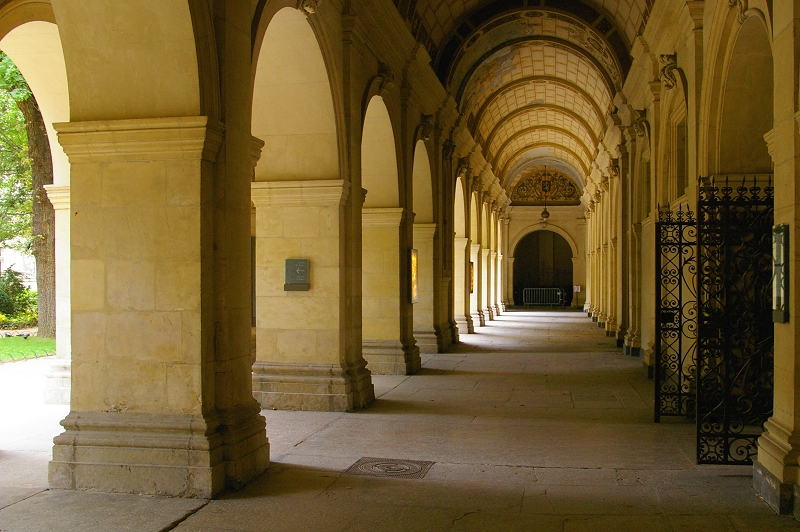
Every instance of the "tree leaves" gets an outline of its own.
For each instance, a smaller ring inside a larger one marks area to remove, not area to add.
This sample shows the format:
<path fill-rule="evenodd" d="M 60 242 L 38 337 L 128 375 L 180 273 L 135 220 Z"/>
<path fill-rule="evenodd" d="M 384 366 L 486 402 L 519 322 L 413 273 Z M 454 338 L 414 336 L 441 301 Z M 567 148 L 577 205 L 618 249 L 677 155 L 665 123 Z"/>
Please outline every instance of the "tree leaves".
<path fill-rule="evenodd" d="M 12 247 L 26 251 L 30 248 L 32 236 L 32 203 L 33 195 L 31 177 L 31 163 L 28 155 L 27 136 L 24 117 L 16 103 L 19 98 L 25 99 L 31 96 L 30 89 L 19 71 L 7 56 L 0 52 L 0 247 Z"/>

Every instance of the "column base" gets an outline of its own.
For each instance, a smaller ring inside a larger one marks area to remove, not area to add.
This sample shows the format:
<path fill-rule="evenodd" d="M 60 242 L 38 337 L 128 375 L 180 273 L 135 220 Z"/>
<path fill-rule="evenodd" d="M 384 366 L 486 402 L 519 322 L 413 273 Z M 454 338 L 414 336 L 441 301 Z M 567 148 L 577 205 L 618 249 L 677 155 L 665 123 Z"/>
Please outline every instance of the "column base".
<path fill-rule="evenodd" d="M 44 400 L 45 404 L 69 405 L 71 396 L 71 359 L 56 358 L 45 377 L 45 381 Z"/>
<path fill-rule="evenodd" d="M 606 324 L 604 321 L 600 321 L 601 318 L 598 318 L 597 323 L 598 328 L 604 329 Z"/>
<path fill-rule="evenodd" d="M 471 316 L 467 315 L 468 316 L 456 316 L 455 321 L 457 332 L 458 337 L 462 334 L 474 334 L 474 323 Z"/>
<path fill-rule="evenodd" d="M 623 344 L 623 354 L 633 357 L 637 357 L 641 356 L 641 349 L 639 340 L 638 335 L 634 332 L 629 331 L 625 336 Z"/>
<path fill-rule="evenodd" d="M 454 321 L 448 321 L 447 327 L 450 332 L 450 343 L 447 347 L 460 343 L 460 332 L 458 324 Z"/>
<path fill-rule="evenodd" d="M 446 351 L 453 343 L 451 323 L 447 322 L 444 326 L 436 326 L 435 329 L 439 342 L 438 349 L 438 353 L 442 353 Z"/>
<path fill-rule="evenodd" d="M 119 412 L 71 412 L 61 423 L 66 431 L 54 438 L 53 459 L 49 465 L 49 483 L 52 488 L 195 498 L 212 498 L 226 488 L 239 489 L 269 467 L 269 445 L 266 438 L 265 421 L 254 402 L 251 408 L 243 407 L 229 424 L 224 424 L 216 417 L 174 414 L 168 415 Z"/>
<path fill-rule="evenodd" d="M 442 339 L 440 334 L 436 329 L 433 328 L 429 329 L 414 329 L 414 336 L 419 353 L 430 354 L 435 354 L 440 352 L 440 347 L 442 343 Z"/>
<path fill-rule="evenodd" d="M 624 345 L 623 348 L 623 353 L 628 356 L 633 357 L 640 357 L 641 355 L 641 348 L 639 347 L 635 347 L 628 345 Z"/>
<path fill-rule="evenodd" d="M 492 307 L 488 307 L 482 310 L 486 321 L 493 321 L 494 319 L 494 311 Z"/>
<path fill-rule="evenodd" d="M 471 316 L 473 324 L 477 324 L 477 326 L 483 327 L 486 325 L 486 321 L 485 316 L 482 311 L 477 311 L 479 312 L 475 312 L 471 313 Z"/>
<path fill-rule="evenodd" d="M 596 323 L 598 321 L 598 317 L 595 315 L 591 313 L 590 312 L 589 317 L 593 320 L 591 321 Z"/>
<path fill-rule="evenodd" d="M 409 375 L 417 373 L 421 368 L 420 350 L 416 345 L 405 346 L 399 341 L 386 341 L 364 340 L 362 344 L 363 357 L 367 362 L 370 372 L 377 375 Z"/>
<path fill-rule="evenodd" d="M 256 362 L 253 366 L 253 395 L 263 409 L 297 410 L 304 411 L 347 411 L 367 407 L 374 399 L 374 389 L 371 382 L 370 371 L 359 365 L 346 369 L 337 364 L 290 364 L 263 362 Z"/>
<path fill-rule="evenodd" d="M 795 504 L 795 500 L 797 500 L 799 495 L 797 484 L 783 483 L 756 459 L 753 459 L 753 488 L 773 510 L 782 515 L 791 514 L 795 508 L 800 509 L 800 505 Z M 800 512 L 795 511 L 795 518 Z"/>
<path fill-rule="evenodd" d="M 504 309 L 501 309 L 501 306 L 496 304 L 492 308 L 494 312 L 494 315 L 497 316 L 501 315 L 501 311 L 504 311 Z"/>

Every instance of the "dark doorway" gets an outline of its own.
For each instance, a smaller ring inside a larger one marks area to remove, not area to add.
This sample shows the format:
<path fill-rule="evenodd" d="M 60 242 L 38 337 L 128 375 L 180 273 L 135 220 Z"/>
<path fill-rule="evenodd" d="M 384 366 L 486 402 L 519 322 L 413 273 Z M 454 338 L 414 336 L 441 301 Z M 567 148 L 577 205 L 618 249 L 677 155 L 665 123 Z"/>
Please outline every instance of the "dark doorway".
<path fill-rule="evenodd" d="M 573 272 L 572 251 L 568 242 L 560 235 L 552 231 L 542 230 L 533 232 L 527 235 L 518 243 L 514 252 L 514 299 L 515 305 L 523 305 L 523 290 L 527 288 L 561 288 L 564 292 L 565 304 L 571 304 L 573 293 Z"/>

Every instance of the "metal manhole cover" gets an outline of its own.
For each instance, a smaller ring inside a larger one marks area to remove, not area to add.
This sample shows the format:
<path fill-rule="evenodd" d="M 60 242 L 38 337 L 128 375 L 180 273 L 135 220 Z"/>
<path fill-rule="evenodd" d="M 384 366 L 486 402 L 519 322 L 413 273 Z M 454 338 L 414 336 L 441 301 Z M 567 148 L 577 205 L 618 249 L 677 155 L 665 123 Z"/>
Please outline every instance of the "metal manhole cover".
<path fill-rule="evenodd" d="M 344 473 L 355 475 L 362 475 L 389 478 L 409 478 L 416 479 L 423 478 L 435 462 L 426 461 L 365 457 L 360 459 L 347 469 Z"/>

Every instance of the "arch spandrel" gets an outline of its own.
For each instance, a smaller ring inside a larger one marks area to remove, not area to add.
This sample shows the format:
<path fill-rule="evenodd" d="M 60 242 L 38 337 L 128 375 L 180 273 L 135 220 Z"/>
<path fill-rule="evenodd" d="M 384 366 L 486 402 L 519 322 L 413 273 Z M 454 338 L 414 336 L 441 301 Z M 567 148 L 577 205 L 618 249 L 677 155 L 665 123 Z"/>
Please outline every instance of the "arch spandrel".
<path fill-rule="evenodd" d="M 71 121 L 197 116 L 202 113 L 196 40 L 188 2 L 155 0 L 140 0 L 136 2 L 121 2 L 114 0 L 51 0 L 60 31 L 69 82 Z"/>

